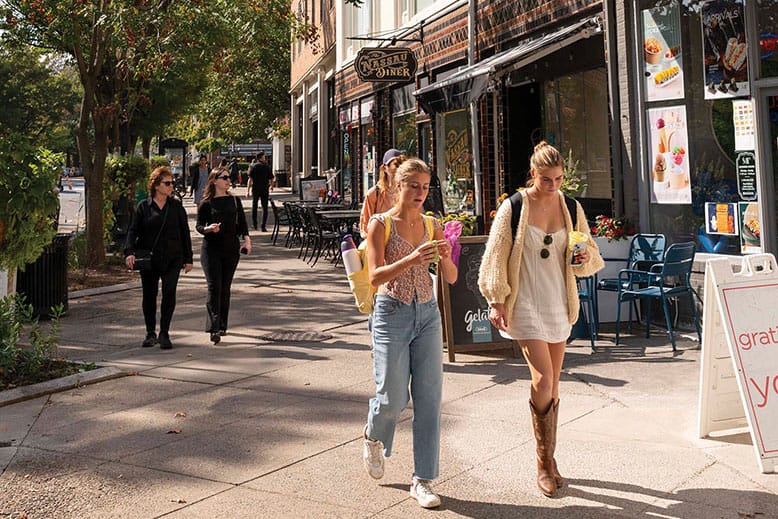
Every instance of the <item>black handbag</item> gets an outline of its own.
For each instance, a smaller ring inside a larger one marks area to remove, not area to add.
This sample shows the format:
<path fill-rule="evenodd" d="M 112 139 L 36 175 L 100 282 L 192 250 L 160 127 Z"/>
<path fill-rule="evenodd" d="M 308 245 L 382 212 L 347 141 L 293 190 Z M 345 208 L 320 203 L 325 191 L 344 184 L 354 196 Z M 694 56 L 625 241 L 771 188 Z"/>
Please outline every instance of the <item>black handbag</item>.
<path fill-rule="evenodd" d="M 154 252 L 162 231 L 164 228 L 168 213 L 170 201 L 168 201 L 165 208 L 162 224 L 158 233 L 150 250 L 141 249 L 135 250 L 135 261 L 133 266 L 133 270 L 144 271 L 149 271 L 154 269 Z"/>

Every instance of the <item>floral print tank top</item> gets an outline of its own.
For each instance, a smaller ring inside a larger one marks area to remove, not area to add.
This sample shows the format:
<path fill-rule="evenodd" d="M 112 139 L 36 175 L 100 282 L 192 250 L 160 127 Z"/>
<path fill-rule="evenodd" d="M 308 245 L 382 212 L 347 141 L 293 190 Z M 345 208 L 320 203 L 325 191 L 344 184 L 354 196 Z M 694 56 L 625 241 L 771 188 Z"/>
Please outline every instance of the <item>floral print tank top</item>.
<path fill-rule="evenodd" d="M 406 304 L 412 303 L 415 295 L 418 303 L 429 302 L 434 296 L 432 279 L 428 271 L 428 266 L 420 265 L 414 265 L 393 279 L 381 285 L 378 289 L 378 294 L 386 294 Z M 413 245 L 400 236 L 397 231 L 396 225 L 392 222 L 389 239 L 385 249 L 385 263 L 390 264 L 400 260 L 414 251 L 418 245 Z M 385 226 L 385 219 L 392 218 L 387 214 L 376 214 L 371 217 L 371 220 L 375 219 Z M 426 222 L 424 225 L 424 242 L 432 239 L 428 231 Z M 439 226 L 436 220 L 433 228 Z"/>

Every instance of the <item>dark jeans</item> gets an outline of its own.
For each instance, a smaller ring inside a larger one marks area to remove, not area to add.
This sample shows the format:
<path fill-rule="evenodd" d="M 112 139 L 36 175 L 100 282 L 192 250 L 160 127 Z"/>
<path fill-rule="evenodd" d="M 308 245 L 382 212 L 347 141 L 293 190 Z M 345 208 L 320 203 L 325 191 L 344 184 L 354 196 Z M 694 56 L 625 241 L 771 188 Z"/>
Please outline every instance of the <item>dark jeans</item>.
<path fill-rule="evenodd" d="M 221 330 L 227 330 L 230 299 L 231 284 L 239 261 L 239 252 L 237 241 L 234 247 L 230 246 L 226 248 L 203 246 L 201 253 L 201 263 L 207 282 L 208 291 L 206 303 L 207 312 L 206 332 L 217 332 Z"/>
<path fill-rule="evenodd" d="M 160 332 L 168 332 L 176 304 L 176 290 L 181 268 L 171 267 L 168 271 L 162 272 L 156 270 L 140 271 L 142 283 L 142 306 L 147 333 L 154 333 L 156 326 L 156 316 L 157 298 L 160 278 L 162 282 L 162 291 L 160 325 Z"/>
<path fill-rule="evenodd" d="M 257 211 L 258 201 L 261 197 L 262 211 L 262 226 L 263 230 L 266 226 L 268 215 L 269 194 L 269 190 L 252 190 L 253 199 L 252 206 L 252 220 L 254 229 L 256 229 L 258 220 L 257 217 Z"/>

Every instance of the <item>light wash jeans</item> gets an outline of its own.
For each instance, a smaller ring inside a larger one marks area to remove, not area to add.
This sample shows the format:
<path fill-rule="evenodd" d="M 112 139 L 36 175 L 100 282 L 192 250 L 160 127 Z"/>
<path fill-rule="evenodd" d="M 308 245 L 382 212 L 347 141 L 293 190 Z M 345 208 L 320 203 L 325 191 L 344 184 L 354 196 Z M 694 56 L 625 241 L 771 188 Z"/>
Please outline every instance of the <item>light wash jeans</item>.
<path fill-rule="evenodd" d="M 375 304 L 372 325 L 374 374 L 376 386 L 376 396 L 370 400 L 367 435 L 371 438 L 383 442 L 385 456 L 390 457 L 397 419 L 412 397 L 414 410 L 413 431 L 414 475 L 422 479 L 436 479 L 439 470 L 440 430 L 440 414 L 442 391 L 442 328 L 439 310 L 435 298 L 425 303 L 413 302 L 407 305 L 387 295 L 377 295 Z"/>

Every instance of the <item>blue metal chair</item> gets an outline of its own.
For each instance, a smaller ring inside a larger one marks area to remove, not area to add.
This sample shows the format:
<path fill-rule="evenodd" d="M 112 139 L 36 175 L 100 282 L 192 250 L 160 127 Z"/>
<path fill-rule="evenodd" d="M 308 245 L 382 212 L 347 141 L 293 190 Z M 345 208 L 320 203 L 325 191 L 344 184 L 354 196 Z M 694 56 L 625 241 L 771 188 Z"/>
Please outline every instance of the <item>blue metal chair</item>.
<path fill-rule="evenodd" d="M 698 337 L 701 342 L 701 333 L 696 311 L 690 279 L 696 248 L 694 241 L 672 244 L 665 253 L 663 263 L 653 265 L 648 271 L 632 269 L 624 269 L 620 271 L 618 281 L 618 300 L 615 344 L 619 343 L 621 303 L 648 299 L 646 314 L 646 338 L 650 337 L 651 313 L 651 300 L 656 299 L 661 300 L 667 326 L 673 350 L 676 351 L 672 322 L 668 300 L 684 294 L 688 295 L 694 322 Z"/>
<path fill-rule="evenodd" d="M 588 327 L 588 334 L 590 339 L 592 353 L 596 352 L 595 342 L 598 337 L 598 333 L 599 323 L 597 307 L 596 280 L 596 276 L 588 276 L 590 277 L 577 278 L 579 299 L 585 320 Z"/>
<path fill-rule="evenodd" d="M 649 267 L 654 264 L 663 261 L 664 257 L 666 242 L 666 238 L 664 234 L 637 234 L 631 239 L 629 256 L 626 260 L 625 268 L 632 270 L 642 270 Z M 620 286 L 619 278 L 605 278 L 600 280 L 596 285 L 597 291 L 619 292 L 620 289 L 629 288 L 633 286 L 626 287 Z M 630 333 L 632 330 L 632 311 L 634 305 L 639 323 L 639 316 L 636 303 L 632 304 L 629 309 L 629 319 L 628 323 Z M 630 280 L 635 283 L 647 283 L 647 278 L 640 278 L 636 275 Z M 623 258 L 603 258 L 607 261 L 624 260 Z"/>

